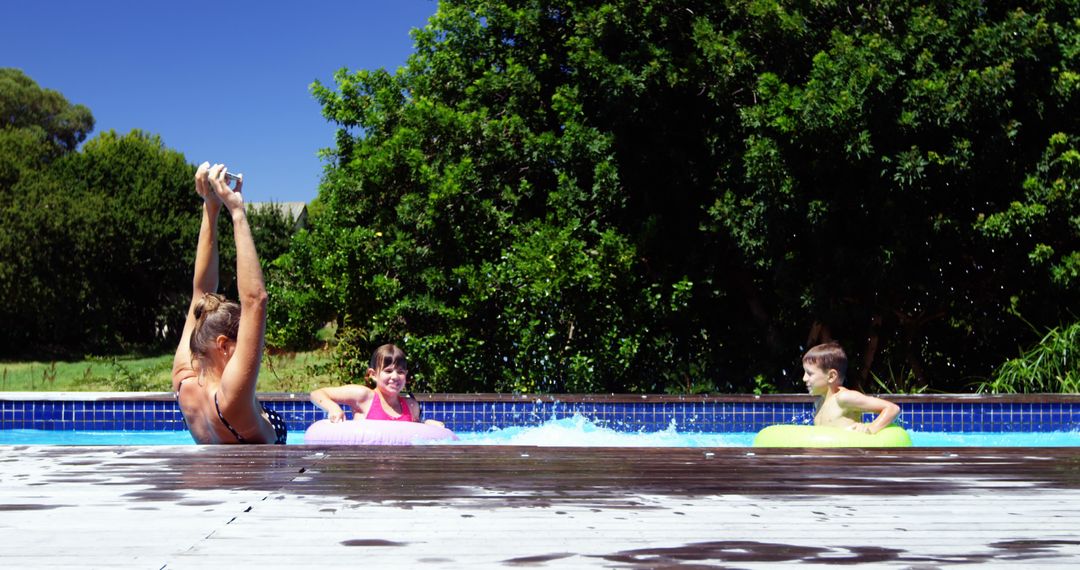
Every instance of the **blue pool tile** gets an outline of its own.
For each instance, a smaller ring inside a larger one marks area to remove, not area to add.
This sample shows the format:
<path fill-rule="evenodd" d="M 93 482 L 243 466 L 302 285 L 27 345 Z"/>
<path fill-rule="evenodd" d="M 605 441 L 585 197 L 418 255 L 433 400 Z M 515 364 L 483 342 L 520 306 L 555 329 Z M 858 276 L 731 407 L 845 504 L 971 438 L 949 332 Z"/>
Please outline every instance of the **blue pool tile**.
<path fill-rule="evenodd" d="M 538 425 L 553 418 L 568 418 L 578 414 L 600 425 L 625 430 L 663 431 L 673 424 L 681 431 L 730 432 L 756 431 L 775 424 L 812 422 L 812 403 L 712 402 L 645 402 L 632 404 L 619 402 L 580 402 L 564 403 L 534 400 L 526 402 L 424 402 L 423 416 L 444 421 L 452 430 L 471 431 L 525 425 Z M 985 432 L 1080 430 L 1080 403 L 915 402 L 903 404 L 899 423 L 915 431 Z M 0 405 L 0 430 L 37 425 L 49 430 L 64 429 L 184 429 L 182 417 L 174 400 L 149 401 L 3 401 Z M 325 413 L 305 399 L 268 403 L 285 417 L 291 431 L 301 431 L 316 420 L 325 418 Z M 874 415 L 868 414 L 863 421 L 871 421 Z"/>

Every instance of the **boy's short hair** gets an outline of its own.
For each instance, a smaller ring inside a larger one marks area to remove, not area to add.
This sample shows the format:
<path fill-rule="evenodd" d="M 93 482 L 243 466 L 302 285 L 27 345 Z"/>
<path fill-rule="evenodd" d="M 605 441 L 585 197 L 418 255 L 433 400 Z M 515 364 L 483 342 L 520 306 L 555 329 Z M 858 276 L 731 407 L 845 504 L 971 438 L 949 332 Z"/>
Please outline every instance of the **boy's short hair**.
<path fill-rule="evenodd" d="M 845 352 L 839 343 L 835 342 L 828 342 L 813 347 L 806 352 L 802 359 L 803 363 L 815 365 L 827 372 L 828 370 L 833 369 L 837 370 L 841 383 L 845 380 L 846 376 L 848 360 Z"/>

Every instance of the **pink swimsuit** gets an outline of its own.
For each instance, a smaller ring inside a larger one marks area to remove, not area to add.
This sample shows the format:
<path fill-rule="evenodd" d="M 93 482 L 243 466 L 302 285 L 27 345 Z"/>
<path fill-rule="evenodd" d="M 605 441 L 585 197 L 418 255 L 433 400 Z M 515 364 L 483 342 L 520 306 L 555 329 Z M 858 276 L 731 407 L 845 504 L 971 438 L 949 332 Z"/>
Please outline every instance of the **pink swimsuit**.
<path fill-rule="evenodd" d="M 405 421 L 412 423 L 413 419 L 407 402 L 404 397 L 399 399 L 402 409 L 400 416 L 394 417 L 390 416 L 383 408 L 383 399 L 377 390 L 374 390 L 375 400 L 369 406 L 365 419 L 372 420 Z"/>

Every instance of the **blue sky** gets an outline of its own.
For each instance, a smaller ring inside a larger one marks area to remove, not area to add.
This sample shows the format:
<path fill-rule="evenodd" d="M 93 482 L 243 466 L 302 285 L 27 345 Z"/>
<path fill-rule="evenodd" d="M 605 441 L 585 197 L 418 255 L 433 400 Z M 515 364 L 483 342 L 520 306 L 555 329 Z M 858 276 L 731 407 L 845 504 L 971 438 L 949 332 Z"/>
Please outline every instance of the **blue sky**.
<path fill-rule="evenodd" d="M 308 87 L 316 79 L 333 86 L 333 72 L 344 67 L 350 70 L 385 68 L 393 72 L 405 63 L 413 48 L 410 29 L 423 27 L 437 8 L 436 0 L 339 0 L 308 2 L 206 1 L 171 2 L 123 0 L 2 0 L 0 7 L 5 22 L 0 37 L 0 67 L 18 67 L 43 87 L 59 91 L 71 102 L 88 106 L 97 121 L 91 137 L 111 129 L 124 134 L 135 128 L 160 135 L 165 145 L 183 153 L 189 162 L 222 162 L 246 176 L 244 192 L 249 201 L 310 201 L 316 197 L 323 166 L 316 152 L 333 145 L 335 128 L 325 120 Z"/>

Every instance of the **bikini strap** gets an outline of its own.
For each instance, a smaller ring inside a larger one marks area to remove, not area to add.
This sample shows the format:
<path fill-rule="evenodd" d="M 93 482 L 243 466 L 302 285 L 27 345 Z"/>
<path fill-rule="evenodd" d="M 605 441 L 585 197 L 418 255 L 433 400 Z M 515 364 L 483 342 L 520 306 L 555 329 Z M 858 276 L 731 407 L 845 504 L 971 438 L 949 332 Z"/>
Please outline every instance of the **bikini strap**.
<path fill-rule="evenodd" d="M 222 423 L 237 439 L 239 443 L 246 443 L 245 439 L 232 427 L 224 417 L 220 409 L 218 401 L 218 392 L 215 392 L 214 397 L 214 401 L 216 410 L 219 418 Z"/>

